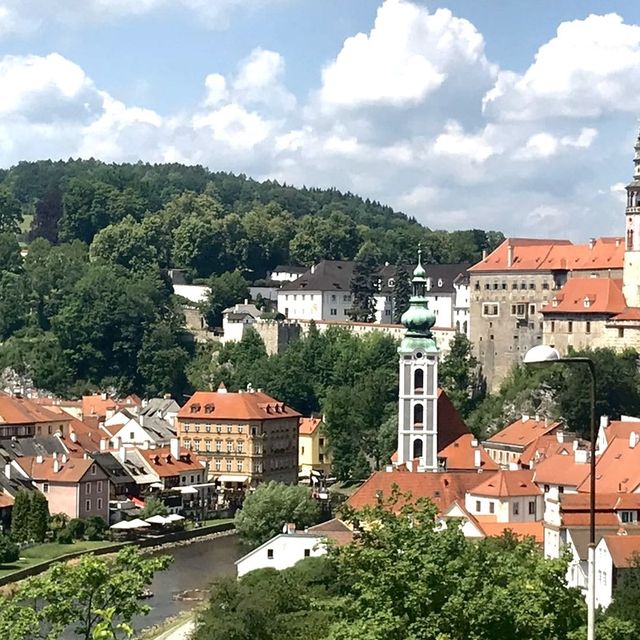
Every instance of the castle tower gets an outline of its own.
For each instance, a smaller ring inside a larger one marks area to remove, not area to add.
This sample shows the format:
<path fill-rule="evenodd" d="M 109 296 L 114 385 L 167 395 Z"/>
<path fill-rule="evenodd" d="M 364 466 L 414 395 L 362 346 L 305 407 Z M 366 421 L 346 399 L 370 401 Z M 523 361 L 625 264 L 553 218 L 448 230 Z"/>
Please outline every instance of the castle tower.
<path fill-rule="evenodd" d="M 438 470 L 437 455 L 437 404 L 438 382 L 438 349 L 431 330 L 435 322 L 435 314 L 429 310 L 426 296 L 427 274 L 421 263 L 421 251 L 419 251 L 418 264 L 413 273 L 412 285 L 413 289 L 409 307 L 400 320 L 408 329 L 398 349 L 400 372 L 399 395 L 398 442 L 398 465 L 418 459 L 417 471 L 434 471 Z"/>
<path fill-rule="evenodd" d="M 627 200 L 625 216 L 626 220 L 626 238 L 623 277 L 623 294 L 629 307 L 640 307 L 640 133 L 634 147 L 635 151 L 634 160 L 634 172 L 633 179 L 626 188 L 627 194 Z"/>

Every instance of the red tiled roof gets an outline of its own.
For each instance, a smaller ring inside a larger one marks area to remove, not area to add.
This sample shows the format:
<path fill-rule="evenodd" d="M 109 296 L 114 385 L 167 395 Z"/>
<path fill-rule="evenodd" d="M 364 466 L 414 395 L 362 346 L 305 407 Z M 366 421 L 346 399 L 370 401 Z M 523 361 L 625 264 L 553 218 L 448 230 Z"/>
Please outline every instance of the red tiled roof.
<path fill-rule="evenodd" d="M 329 521 L 308 528 L 308 533 L 324 536 L 338 545 L 341 546 L 348 544 L 353 541 L 354 535 L 353 531 L 343 522 L 340 520 L 335 518 Z"/>
<path fill-rule="evenodd" d="M 99 418 L 105 418 L 108 411 L 116 411 L 123 408 L 137 406 L 141 406 L 141 400 L 137 395 L 132 394 L 123 399 L 114 399 L 109 397 L 103 398 L 102 394 L 93 394 L 95 395 L 83 396 L 81 401 L 82 407 L 82 413 L 83 417 L 90 416 L 96 416 Z"/>
<path fill-rule="evenodd" d="M 634 554 L 640 554 L 640 536 L 636 535 L 609 535 L 604 537 L 605 543 L 613 560 L 613 565 L 618 568 L 627 568 L 633 566 Z"/>
<path fill-rule="evenodd" d="M 486 442 L 489 444 L 497 444 L 526 447 L 537 440 L 541 436 L 549 434 L 555 431 L 561 426 L 559 422 L 553 422 L 543 419 L 539 419 L 523 416 L 521 419 L 509 425 L 500 431 L 492 435 Z"/>
<path fill-rule="evenodd" d="M 138 451 L 145 459 L 159 477 L 171 477 L 181 473 L 203 469 L 199 462 L 198 458 L 194 453 L 184 449 L 180 449 L 180 459 L 175 459 L 171 454 L 170 447 L 162 447 L 154 449 L 138 449 Z"/>
<path fill-rule="evenodd" d="M 232 393 L 228 392 L 210 392 L 198 391 L 192 395 L 188 402 L 182 407 L 178 414 L 178 418 L 191 420 L 200 418 L 212 420 L 264 420 L 288 418 L 299 418 L 300 414 L 290 407 L 262 392 L 258 391 Z"/>
<path fill-rule="evenodd" d="M 542 521 L 535 522 L 493 523 L 480 523 L 480 527 L 487 537 L 497 537 L 502 536 L 509 529 L 517 538 L 533 537 L 537 543 L 542 543 L 544 539 L 544 525 Z"/>
<path fill-rule="evenodd" d="M 611 320 L 618 321 L 640 321 L 640 308 L 635 308 L 627 307 L 620 313 L 611 318 Z"/>
<path fill-rule="evenodd" d="M 590 516 L 588 512 L 575 512 L 563 513 L 561 518 L 563 526 L 568 527 L 586 527 L 590 526 Z M 597 512 L 595 515 L 595 522 L 597 527 L 612 527 L 619 526 L 619 520 L 615 513 L 611 512 Z"/>
<path fill-rule="evenodd" d="M 589 474 L 589 463 L 576 462 L 574 453 L 570 444 L 560 449 L 553 455 L 549 456 L 535 465 L 533 469 L 535 482 L 539 484 L 549 484 L 579 487 Z M 570 451 L 564 453 L 567 447 Z"/>
<path fill-rule="evenodd" d="M 634 492 L 640 485 L 640 443 L 631 449 L 629 445 L 629 440 L 625 438 L 614 438 L 596 461 L 597 493 L 615 493 Z M 578 491 L 589 491 L 588 478 L 578 487 Z"/>
<path fill-rule="evenodd" d="M 0 392 L 0 424 L 24 425 L 65 421 L 69 418 L 68 414 L 60 416 L 31 400 L 26 398 L 13 397 Z"/>
<path fill-rule="evenodd" d="M 437 400 L 437 419 L 438 423 L 437 444 L 438 453 L 443 450 L 463 435 L 471 433 L 469 429 L 443 389 L 439 388 Z"/>
<path fill-rule="evenodd" d="M 569 278 L 560 291 L 552 298 L 550 302 L 542 307 L 542 313 L 546 315 L 551 314 L 575 313 L 586 314 L 618 314 L 624 311 L 626 307 L 626 302 L 622 290 L 622 280 L 607 278 Z"/>
<path fill-rule="evenodd" d="M 542 490 L 533 482 L 533 470 L 525 470 L 500 470 L 470 491 L 474 495 L 500 497 L 533 496 L 542 494 Z"/>
<path fill-rule="evenodd" d="M 479 450 L 481 463 L 480 468 L 490 470 L 498 470 L 498 465 L 489 456 L 484 448 L 479 443 L 474 447 L 475 436 L 469 432 L 460 436 L 453 442 L 438 452 L 438 458 L 444 458 L 446 461 L 446 469 L 450 471 L 473 470 L 478 468 L 475 465 L 475 449 Z"/>
<path fill-rule="evenodd" d="M 454 501 L 463 499 L 466 492 L 486 479 L 488 474 L 494 474 L 488 471 L 478 473 L 462 472 L 442 472 L 438 473 L 420 472 L 412 472 L 405 470 L 395 469 L 391 472 L 381 471 L 373 473 L 365 483 L 348 499 L 347 504 L 356 509 L 368 506 L 372 507 L 376 505 L 379 498 L 388 499 L 391 495 L 395 484 L 401 493 L 411 493 L 412 501 L 422 498 L 427 498 L 433 502 L 440 513 L 446 510 Z M 395 508 L 400 509 L 404 503 L 401 499 Z"/>
<path fill-rule="evenodd" d="M 69 436 L 64 439 L 65 446 L 68 448 L 72 455 L 78 455 L 82 456 L 84 452 L 93 453 L 100 450 L 100 439 L 109 438 L 109 434 L 97 426 L 93 426 L 83 421 L 72 418 L 70 423 Z M 76 442 L 72 441 L 75 436 Z"/>
<path fill-rule="evenodd" d="M 567 240 L 508 238 L 484 259 L 469 269 L 471 273 L 498 271 L 529 271 L 622 269 L 624 257 L 624 244 L 620 238 L 601 238 L 596 240 L 592 249 L 588 244 L 574 245 Z M 512 265 L 508 266 L 509 245 L 512 247 Z"/>
<path fill-rule="evenodd" d="M 59 467 L 58 472 L 54 471 L 54 459 L 51 457 L 44 458 L 42 462 L 38 463 L 36 457 L 21 457 L 15 460 L 33 480 L 60 483 L 75 483 L 81 480 L 95 462 L 91 459 L 77 458 L 68 458 L 66 462 L 62 463 L 60 455 L 57 460 Z"/>
<path fill-rule="evenodd" d="M 607 442 L 608 444 L 615 438 L 620 438 L 628 440 L 632 432 L 640 433 L 640 421 L 627 420 L 621 421 L 612 420 L 604 430 Z"/>
<path fill-rule="evenodd" d="M 573 440 L 568 439 L 560 443 L 555 433 L 541 436 L 534 442 L 527 446 L 520 457 L 519 461 L 521 465 L 528 466 L 533 463 L 535 465 L 540 464 L 542 461 L 555 455 L 573 456 Z M 586 441 L 577 441 L 583 445 L 587 445 Z"/>
<path fill-rule="evenodd" d="M 323 420 L 320 418 L 309 417 L 309 418 L 303 417 L 305 418 L 301 418 L 299 425 L 299 435 L 312 435 L 316 430 Z"/>

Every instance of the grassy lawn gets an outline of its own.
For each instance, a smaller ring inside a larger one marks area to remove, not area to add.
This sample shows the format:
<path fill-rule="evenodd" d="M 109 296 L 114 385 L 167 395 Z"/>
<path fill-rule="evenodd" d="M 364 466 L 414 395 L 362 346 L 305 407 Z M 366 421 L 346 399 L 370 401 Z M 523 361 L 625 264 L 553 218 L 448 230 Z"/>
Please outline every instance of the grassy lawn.
<path fill-rule="evenodd" d="M 77 541 L 72 544 L 46 543 L 25 549 L 21 553 L 21 557 L 17 562 L 10 565 L 4 565 L 0 566 L 0 578 L 15 571 L 26 568 L 44 561 L 55 559 L 66 554 L 84 551 L 89 551 L 113 544 L 113 541 Z"/>
<path fill-rule="evenodd" d="M 231 523 L 235 520 L 232 518 L 230 519 L 209 519 L 201 521 L 203 527 L 212 525 L 217 524 L 224 524 Z M 199 528 L 194 526 L 194 523 L 189 523 L 186 528 L 190 529 Z"/>

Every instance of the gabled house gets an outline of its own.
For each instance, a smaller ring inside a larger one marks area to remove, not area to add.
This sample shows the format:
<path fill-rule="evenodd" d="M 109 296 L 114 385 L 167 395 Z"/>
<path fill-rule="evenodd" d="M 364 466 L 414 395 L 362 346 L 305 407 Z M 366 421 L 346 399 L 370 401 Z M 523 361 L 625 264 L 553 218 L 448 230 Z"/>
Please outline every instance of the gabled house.
<path fill-rule="evenodd" d="M 51 436 L 57 433 L 65 436 L 68 431 L 70 416 L 63 412 L 56 414 L 45 407 L 30 399 L 17 396 L 13 396 L 0 392 L 0 441 L 15 438 L 30 438 L 36 436 Z"/>
<path fill-rule="evenodd" d="M 596 606 L 606 608 L 612 603 L 616 588 L 620 582 L 624 573 L 632 569 L 640 569 L 640 531 L 636 530 L 632 532 L 625 530 L 602 536 L 596 547 L 596 580 L 595 585 Z"/>
<path fill-rule="evenodd" d="M 37 489 L 45 495 L 49 504 L 50 513 L 63 513 L 72 518 L 87 518 L 93 516 L 100 516 L 108 523 L 109 509 L 110 480 L 103 469 L 91 458 L 70 458 L 65 455 L 59 456 L 55 454 L 50 457 L 39 456 L 18 458 L 15 462 L 26 478 L 30 478 Z"/>
<path fill-rule="evenodd" d="M 331 458 L 322 418 L 313 416 L 308 418 L 301 418 L 299 425 L 299 433 L 298 437 L 299 449 L 298 459 L 299 461 L 299 470 L 301 474 L 306 476 L 310 475 L 313 470 L 328 475 L 331 469 Z"/>

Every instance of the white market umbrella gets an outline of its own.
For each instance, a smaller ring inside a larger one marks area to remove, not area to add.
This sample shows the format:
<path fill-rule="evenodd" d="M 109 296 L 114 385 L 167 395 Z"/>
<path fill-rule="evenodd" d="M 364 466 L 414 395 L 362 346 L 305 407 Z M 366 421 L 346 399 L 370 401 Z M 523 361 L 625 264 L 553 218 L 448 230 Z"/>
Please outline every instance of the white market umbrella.
<path fill-rule="evenodd" d="M 162 525 L 167 524 L 168 520 L 163 516 L 158 514 L 152 516 L 148 518 L 146 518 L 146 522 L 152 524 L 157 524 Z"/>
<path fill-rule="evenodd" d="M 114 529 L 121 530 L 131 529 L 130 522 L 125 520 L 123 520 L 110 526 L 110 529 Z"/>
<path fill-rule="evenodd" d="M 186 519 L 182 516 L 177 514 L 171 514 L 166 517 L 166 521 L 169 522 L 175 522 L 180 521 Z"/>
<path fill-rule="evenodd" d="M 198 492 L 199 491 L 195 488 L 190 486 L 186 486 L 179 489 L 182 494 L 197 494 Z"/>
<path fill-rule="evenodd" d="M 138 518 L 136 518 L 130 521 L 129 522 L 130 528 L 140 528 L 152 526 L 148 523 L 143 520 Z"/>

